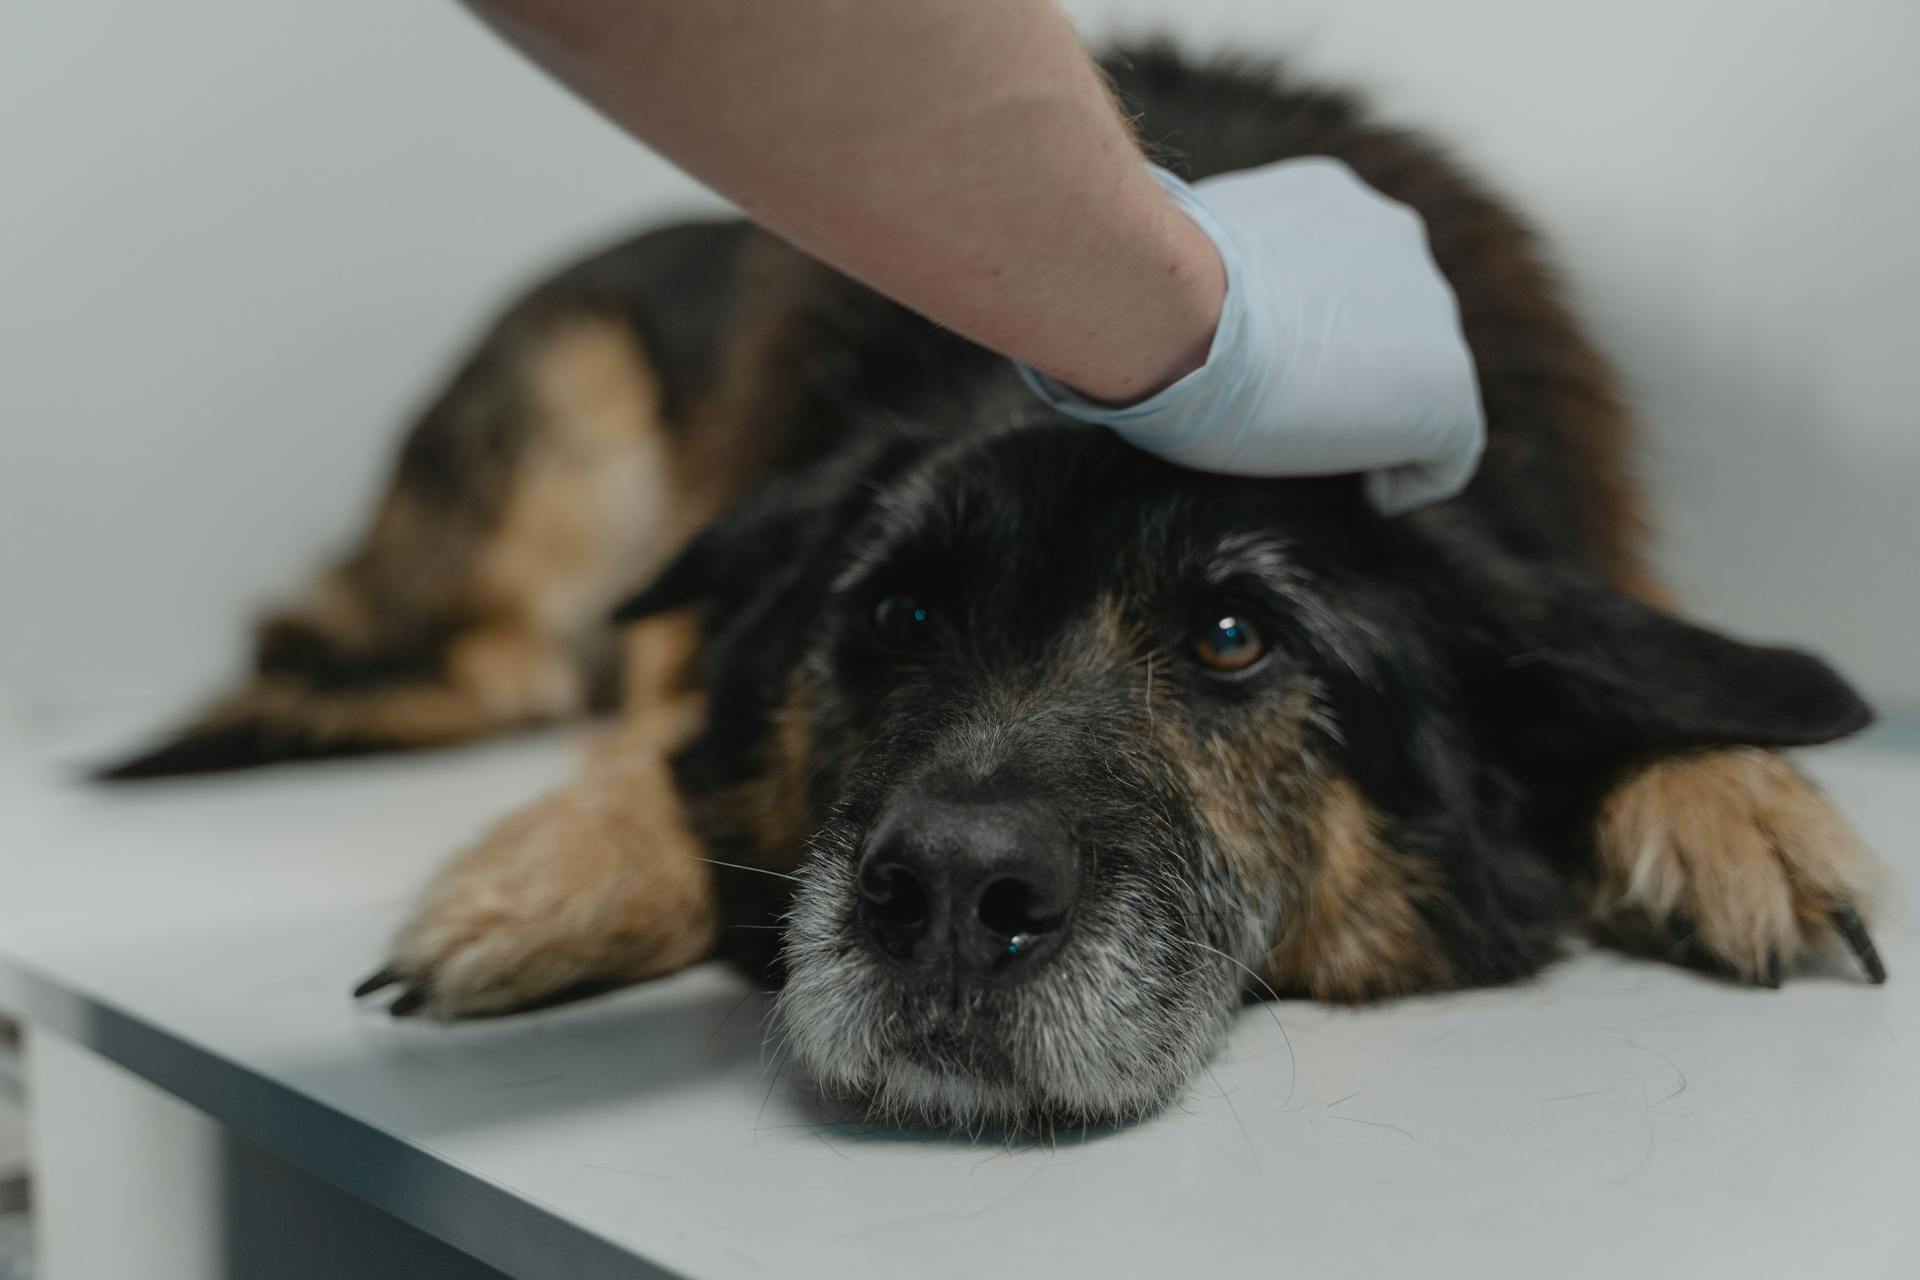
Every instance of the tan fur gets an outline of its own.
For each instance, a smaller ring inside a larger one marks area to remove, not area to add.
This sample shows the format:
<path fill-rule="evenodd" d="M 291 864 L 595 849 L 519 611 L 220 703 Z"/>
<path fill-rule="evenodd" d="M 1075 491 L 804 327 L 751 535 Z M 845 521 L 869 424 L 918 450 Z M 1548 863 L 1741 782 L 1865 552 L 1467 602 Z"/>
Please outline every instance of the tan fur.
<path fill-rule="evenodd" d="M 791 869 L 800 863 L 813 818 L 809 792 L 816 763 L 812 720 L 812 698 L 801 679 L 791 682 L 786 698 L 776 712 L 759 772 L 747 782 L 704 798 L 699 810 L 699 826 L 706 831 L 741 836 L 755 852 L 754 864 L 772 870 Z"/>
<path fill-rule="evenodd" d="M 668 762 L 671 755 L 698 727 L 702 698 L 691 686 L 693 620 L 675 614 L 636 625 L 628 638 L 628 683 L 644 713 L 632 716 L 609 742 L 599 747 L 584 777 L 515 815 L 440 873 L 396 939 L 391 954 L 398 975 L 428 990 L 427 1011 L 439 1017 L 474 1016 L 524 1006 L 584 983 L 630 982 L 669 973 L 710 954 L 717 934 L 717 910 L 710 866 L 688 823 Z"/>
<path fill-rule="evenodd" d="M 528 370 L 536 429 L 527 454 L 516 467 L 509 504 L 475 567 L 473 592 L 485 612 L 518 616 L 557 643 L 582 629 L 601 626 L 607 611 L 670 552 L 662 536 L 677 499 L 668 482 L 670 451 L 661 423 L 659 386 L 629 327 L 614 319 L 582 317 L 570 321 L 543 341 Z"/>
<path fill-rule="evenodd" d="M 1215 841 L 1242 880 L 1254 887 L 1277 885 L 1287 894 L 1299 890 L 1298 873 L 1305 867 L 1301 848 L 1306 818 L 1312 808 L 1312 769 L 1304 754 L 1302 720 L 1307 710 L 1307 697 L 1298 694 L 1259 725 L 1231 738 L 1211 736 L 1191 740 L 1175 725 L 1156 734 L 1157 750 L 1177 767 L 1197 810 L 1213 829 Z"/>
<path fill-rule="evenodd" d="M 577 653 L 582 637 L 598 631 L 617 599 L 676 549 L 666 534 L 676 503 L 667 483 L 670 449 L 663 427 L 658 383 L 629 328 L 612 318 L 581 316 L 566 321 L 540 343 L 526 372 L 537 431 L 516 469 L 502 519 L 476 558 L 469 591 L 479 615 L 497 620 L 454 639 L 447 658 L 453 684 L 476 698 L 494 723 L 510 724 L 558 718 L 584 710 L 588 691 Z"/>
<path fill-rule="evenodd" d="M 507 510 L 477 563 L 477 593 L 502 623 L 455 644 L 451 665 L 463 689 L 498 712 L 548 714 L 579 691 L 560 682 L 569 633 L 598 619 L 756 481 L 778 443 L 766 421 L 785 407 L 777 367 L 782 345 L 821 268 L 776 242 L 760 241 L 741 263 L 740 301 L 716 387 L 689 406 L 681 430 L 669 434 L 660 418 L 658 385 L 629 330 L 611 319 L 575 318 L 534 345 L 528 374 L 539 419 L 529 456 L 515 468 Z M 711 954 L 718 929 L 713 881 L 670 774 L 669 758 L 701 725 L 706 703 L 697 679 L 699 631 L 691 614 L 648 619 L 623 633 L 623 718 L 618 732 L 597 748 L 583 779 L 533 804 L 443 870 L 397 938 L 392 952 L 398 976 L 430 992 L 426 1011 L 444 1018 L 507 1011 L 584 982 L 626 982 L 670 972 Z M 712 801 L 717 821 L 745 824 L 774 866 L 797 863 L 806 833 L 805 789 L 811 752 L 803 694 L 781 714 L 762 779 Z"/>
<path fill-rule="evenodd" d="M 1803 954 L 1832 940 L 1831 909 L 1846 905 L 1862 910 L 1871 896 L 1878 864 L 1828 798 L 1786 757 L 1775 751 L 1747 747 L 1696 752 L 1642 765 L 1604 796 L 1595 824 L 1597 886 L 1590 913 L 1601 925 L 1660 943 L 1697 949 L 1748 981 L 1770 981 Z M 1678 598 L 1639 553 L 1649 522 L 1639 506 L 1624 452 L 1603 461 L 1600 475 L 1615 477 L 1608 503 L 1623 525 L 1600 533 L 1600 546 L 1613 545 L 1605 566 L 1616 589 L 1657 608 L 1682 613 Z M 1626 434 L 1603 431 L 1602 452 L 1621 450 Z"/>
<path fill-rule="evenodd" d="M 796 687 L 795 693 L 776 716 L 772 736 L 771 759 L 760 801 L 753 814 L 764 866 L 793 867 L 799 865 L 812 822 L 812 807 L 809 796 L 815 760 L 810 699 L 803 688 Z"/>
<path fill-rule="evenodd" d="M 393 944 L 393 966 L 401 978 L 426 986 L 429 1012 L 445 1018 L 504 1012 L 586 983 L 630 982 L 669 973 L 710 954 L 718 930 L 712 876 L 699 843 L 690 835 L 665 757 L 651 741 L 602 757 L 583 778 L 516 815 L 443 870 Z"/>
<path fill-rule="evenodd" d="M 625 628 L 622 636 L 625 695 L 621 739 L 625 741 L 651 741 L 664 753 L 675 749 L 696 734 L 704 718 L 706 693 L 698 678 L 701 638 L 700 622 L 692 609 L 654 616 Z"/>
<path fill-rule="evenodd" d="M 1277 903 L 1276 931 L 1260 976 L 1277 989 L 1302 990 L 1321 1000 L 1362 1001 L 1452 984 L 1453 977 L 1439 945 L 1417 911 L 1421 897 L 1439 890 L 1425 864 L 1391 848 L 1383 838 L 1383 825 L 1351 780 L 1329 774 L 1305 754 L 1304 723 L 1311 704 L 1303 692 L 1249 733 L 1191 741 L 1174 728 L 1158 734 L 1157 752 L 1176 764 L 1215 843 L 1249 891 Z"/>
<path fill-rule="evenodd" d="M 582 676 L 564 648 L 524 624 L 508 624 L 463 633 L 452 642 L 447 659 L 448 679 L 454 689 L 468 695 L 489 723 L 510 724 L 556 719 L 578 712 L 586 702 Z"/>
<path fill-rule="evenodd" d="M 1318 1000 L 1360 1001 L 1453 985 L 1453 975 L 1438 943 L 1418 912 L 1418 901 L 1439 891 L 1429 865 L 1400 853 L 1383 842 L 1379 819 L 1350 780 L 1336 779 L 1320 789 L 1317 806 L 1304 825 L 1307 846 L 1297 851 L 1310 860 L 1299 876 L 1301 888 L 1264 967 L 1264 977 L 1276 987 L 1303 990 Z"/>
<path fill-rule="evenodd" d="M 1676 918 L 1690 919 L 1697 944 L 1740 975 L 1758 981 L 1829 936 L 1832 908 L 1869 902 L 1876 869 L 1871 856 L 1821 791 L 1786 759 L 1770 751 L 1742 748 L 1696 753 L 1646 764 L 1613 789 L 1600 810 L 1594 835 L 1599 877 L 1592 912 L 1604 922 L 1651 926 L 1664 935 L 1673 933 Z"/>
<path fill-rule="evenodd" d="M 445 686 L 420 684 L 380 688 L 362 692 L 313 692 L 297 682 L 270 677 L 255 680 L 246 689 L 216 704 L 200 721 L 202 727 L 216 730 L 233 723 L 259 726 L 270 732 L 282 729 L 318 744 L 370 741 L 401 742 L 424 746 L 447 745 L 466 741 L 488 732 L 492 725 L 478 702 L 463 692 Z"/>
<path fill-rule="evenodd" d="M 363 595 L 357 591 L 348 575 L 339 566 L 324 572 L 300 600 L 267 621 L 295 621 L 330 637 L 343 648 L 357 652 L 371 647 L 376 637 L 376 628 Z"/>

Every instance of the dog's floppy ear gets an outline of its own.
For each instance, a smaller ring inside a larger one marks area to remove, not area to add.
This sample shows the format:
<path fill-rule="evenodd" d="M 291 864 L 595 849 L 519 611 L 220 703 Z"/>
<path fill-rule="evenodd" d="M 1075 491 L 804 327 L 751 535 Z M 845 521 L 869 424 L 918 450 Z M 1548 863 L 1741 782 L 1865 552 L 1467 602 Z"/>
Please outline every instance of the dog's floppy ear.
<path fill-rule="evenodd" d="M 1855 733 L 1872 722 L 1873 712 L 1852 687 L 1821 659 L 1796 650 L 1745 643 L 1681 619 L 1587 578 L 1526 583 L 1527 600 L 1511 613 L 1491 669 L 1496 692 L 1506 719 L 1524 718 L 1535 736 L 1559 739 L 1570 748 L 1632 750 L 1726 745 L 1797 746 L 1827 742 Z"/>
<path fill-rule="evenodd" d="M 836 544 L 870 505 L 876 488 L 907 456 L 906 450 L 890 442 L 835 455 L 800 473 L 784 476 L 744 501 L 696 536 L 651 582 L 615 609 L 612 620 L 623 624 L 676 608 L 747 600 L 772 594 L 814 565 L 821 553 Z"/>
<path fill-rule="evenodd" d="M 800 531 L 788 528 L 796 520 L 805 520 L 805 512 L 787 512 L 782 504 L 750 499 L 693 538 L 649 584 L 615 608 L 613 622 L 624 624 L 682 607 L 704 604 L 748 589 L 748 584 L 776 578 L 792 550 L 791 537 Z"/>

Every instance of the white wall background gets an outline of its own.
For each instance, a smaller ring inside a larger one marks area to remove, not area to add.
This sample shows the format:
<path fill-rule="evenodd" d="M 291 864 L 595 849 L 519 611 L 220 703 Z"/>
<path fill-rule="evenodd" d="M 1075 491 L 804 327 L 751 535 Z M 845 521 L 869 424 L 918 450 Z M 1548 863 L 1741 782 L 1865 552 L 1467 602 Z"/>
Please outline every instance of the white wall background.
<path fill-rule="evenodd" d="M 238 663 L 242 619 L 345 537 L 364 508 L 402 420 L 492 306 L 529 273 L 626 223 L 713 204 L 697 188 L 544 83 L 448 1 L 14 0 L 0 7 L 0 716 L 45 713 L 91 699 L 189 695 Z M 1888 704 L 1920 708 L 1920 670 L 1910 656 L 1920 625 L 1920 440 L 1911 385 L 1920 354 L 1920 6 L 1909 0 L 1181 0 L 1081 0 L 1068 6 L 1089 33 L 1170 29 L 1203 46 L 1293 51 L 1300 66 L 1370 86 L 1383 106 L 1445 135 L 1542 222 L 1651 429 L 1650 470 L 1668 533 L 1666 561 L 1696 609 L 1728 627 L 1822 646 Z"/>

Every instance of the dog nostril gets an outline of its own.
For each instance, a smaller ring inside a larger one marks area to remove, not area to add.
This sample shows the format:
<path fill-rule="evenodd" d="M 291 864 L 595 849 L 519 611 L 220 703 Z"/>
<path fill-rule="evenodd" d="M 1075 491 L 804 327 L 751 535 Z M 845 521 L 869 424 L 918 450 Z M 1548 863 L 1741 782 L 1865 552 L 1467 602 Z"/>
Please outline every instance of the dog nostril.
<path fill-rule="evenodd" d="M 930 905 L 926 888 L 917 876 L 904 866 L 892 865 L 869 870 L 860 880 L 863 907 L 872 917 L 890 925 L 902 927 L 921 923 L 928 917 Z"/>
<path fill-rule="evenodd" d="M 1045 909 L 1034 886 L 1025 881 L 1012 878 L 1002 878 L 989 885 L 979 900 L 978 919 L 994 936 L 1014 941 L 1057 930 L 1061 922 L 1059 916 Z"/>
<path fill-rule="evenodd" d="M 858 876 L 859 901 L 857 913 L 865 932 L 881 953 L 901 963 L 911 963 L 924 948 L 932 917 L 938 907 L 926 882 L 906 865 L 896 861 L 863 867 Z"/>

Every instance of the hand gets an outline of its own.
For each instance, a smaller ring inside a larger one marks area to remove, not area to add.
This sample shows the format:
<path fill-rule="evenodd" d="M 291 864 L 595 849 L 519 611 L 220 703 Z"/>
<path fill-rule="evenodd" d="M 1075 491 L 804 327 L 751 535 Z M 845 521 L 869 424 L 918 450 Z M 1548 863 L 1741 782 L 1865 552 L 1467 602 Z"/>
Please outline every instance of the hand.
<path fill-rule="evenodd" d="M 1453 496 L 1471 480 L 1484 445 L 1485 426 L 1472 358 L 1462 335 L 1456 299 L 1428 251 L 1424 225 L 1416 212 L 1379 194 L 1333 158 L 1305 157 L 1210 178 L 1192 187 L 1159 168 L 1154 174 L 1218 248 L 1228 279 L 1222 314 L 1204 364 L 1146 400 L 1123 407 L 1101 405 L 1022 365 L 1021 374 L 1045 402 L 1074 417 L 1111 426 L 1130 443 L 1180 464 L 1211 471 L 1260 476 L 1317 475 L 1366 470 L 1368 496 L 1388 516 Z"/>

